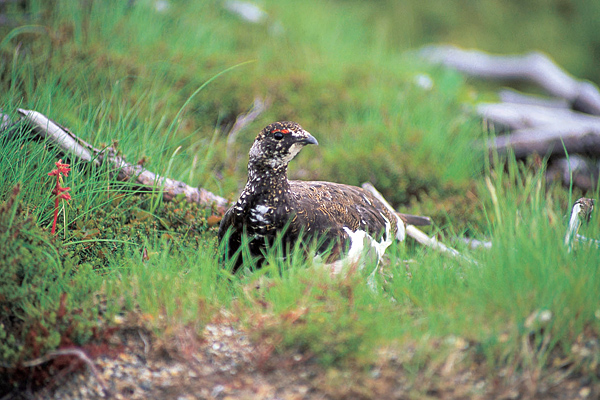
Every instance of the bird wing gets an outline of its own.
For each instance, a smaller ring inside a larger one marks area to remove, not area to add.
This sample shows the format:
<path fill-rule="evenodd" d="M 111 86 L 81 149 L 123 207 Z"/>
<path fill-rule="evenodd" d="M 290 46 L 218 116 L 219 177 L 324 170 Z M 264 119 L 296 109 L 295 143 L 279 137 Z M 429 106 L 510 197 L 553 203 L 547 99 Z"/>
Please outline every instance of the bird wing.
<path fill-rule="evenodd" d="M 225 237 L 227 240 L 225 251 L 222 255 L 229 259 L 235 257 L 242 242 L 242 238 L 240 230 L 236 229 L 235 212 L 232 206 L 225 214 L 222 219 L 218 231 L 218 241 L 220 245 Z M 234 260 L 232 272 L 235 273 L 241 266 L 243 262 L 242 257 L 238 254 L 236 259 Z"/>
<path fill-rule="evenodd" d="M 224 215 L 220 223 L 218 233 L 218 241 L 220 242 L 224 237 L 228 230 L 233 224 L 233 218 L 234 212 L 233 207 L 230 207 Z"/>
<path fill-rule="evenodd" d="M 358 187 L 328 182 L 310 181 L 290 181 L 291 191 L 293 196 L 296 225 L 302 225 L 307 233 L 324 234 L 328 233 L 345 237 L 345 227 L 354 232 L 360 230 L 364 231 L 378 238 L 384 233 L 387 223 L 391 224 L 392 233 L 394 237 L 397 229 L 397 218 L 378 200 L 370 193 Z"/>

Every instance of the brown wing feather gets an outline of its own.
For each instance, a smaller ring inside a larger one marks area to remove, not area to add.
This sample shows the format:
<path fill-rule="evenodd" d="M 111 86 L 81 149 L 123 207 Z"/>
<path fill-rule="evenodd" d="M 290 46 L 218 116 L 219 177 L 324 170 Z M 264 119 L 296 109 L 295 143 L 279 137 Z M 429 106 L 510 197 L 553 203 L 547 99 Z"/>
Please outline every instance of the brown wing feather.
<path fill-rule="evenodd" d="M 303 224 L 306 229 L 318 234 L 322 234 L 326 232 L 339 233 L 344 232 L 343 228 L 348 226 L 352 231 L 365 230 L 374 236 L 379 237 L 385 229 L 387 219 L 392 226 L 392 234 L 396 235 L 397 225 L 397 220 L 385 206 L 370 193 L 358 187 L 327 182 L 311 181 L 290 181 L 291 192 L 294 199 L 297 218 L 297 224 Z"/>
<path fill-rule="evenodd" d="M 218 239 L 219 243 L 222 240 L 225 235 L 227 231 L 232 225 L 233 207 L 228 209 L 226 213 L 224 215 L 220 223 L 218 233 Z"/>

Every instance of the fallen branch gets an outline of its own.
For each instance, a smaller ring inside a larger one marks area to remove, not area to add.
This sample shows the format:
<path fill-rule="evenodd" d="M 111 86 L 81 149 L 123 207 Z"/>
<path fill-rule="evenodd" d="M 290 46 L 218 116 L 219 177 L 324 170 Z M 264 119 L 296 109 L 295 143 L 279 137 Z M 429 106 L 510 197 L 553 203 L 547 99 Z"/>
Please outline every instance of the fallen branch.
<path fill-rule="evenodd" d="M 496 137 L 492 139 L 488 142 L 488 148 L 492 151 L 496 151 L 500 154 L 504 154 L 510 149 L 512 149 L 516 158 L 525 158 L 528 154 L 536 153 L 543 156 L 548 155 L 558 155 L 565 156 L 565 149 L 570 154 L 600 155 L 600 132 L 592 132 L 587 128 L 580 126 L 548 126 L 543 128 L 530 128 L 517 130 L 510 134 Z"/>
<path fill-rule="evenodd" d="M 501 102 L 505 103 L 509 103 L 529 105 L 535 105 L 555 109 L 569 109 L 570 105 L 565 99 L 557 98 L 550 98 L 533 95 L 525 94 L 512 89 L 503 89 L 498 92 Z"/>
<path fill-rule="evenodd" d="M 555 97 L 549 98 L 524 94 L 511 90 L 500 91 L 501 104 L 481 104 L 476 107 L 477 114 L 494 127 L 495 137 L 485 143 L 479 143 L 479 147 L 486 147 L 491 154 L 497 153 L 502 155 L 511 150 L 515 157 L 521 159 L 533 154 L 544 156 L 554 156 L 549 162 L 549 176 L 555 177 L 561 176 L 568 185 L 572 179 L 576 186 L 585 190 L 594 190 L 600 170 L 597 166 L 590 166 L 564 178 L 564 162 L 558 161 L 559 165 L 553 166 L 556 156 L 566 156 L 583 155 L 600 158 L 600 90 L 594 84 L 574 78 L 545 55 L 535 52 L 523 55 L 501 56 L 473 50 L 465 50 L 452 46 L 430 46 L 422 49 L 420 54 L 429 61 L 450 67 L 469 75 L 485 78 L 526 81 L 539 86 Z"/>
<path fill-rule="evenodd" d="M 226 149 L 226 153 L 228 158 L 232 153 L 232 147 L 235 143 L 238 133 L 257 118 L 265 111 L 267 110 L 270 104 L 270 100 L 268 98 L 263 100 L 259 97 L 255 97 L 252 109 L 247 113 L 241 114 L 237 117 L 235 122 L 227 137 Z"/>
<path fill-rule="evenodd" d="M 68 130 L 39 112 L 30 110 L 18 109 L 19 113 L 23 116 L 25 120 L 29 122 L 34 129 L 34 132 L 44 139 L 47 139 L 59 148 L 64 154 L 73 156 L 78 159 L 89 162 L 93 161 L 95 165 L 100 165 L 102 162 L 93 155 L 101 153 L 101 151 L 95 148 L 88 143 L 79 138 Z"/>
<path fill-rule="evenodd" d="M 454 249 L 445 245 L 437 240 L 435 237 L 430 237 L 419 229 L 412 225 L 407 225 L 406 228 L 407 234 L 421 244 L 450 255 L 456 257 L 463 257 L 461 253 Z"/>
<path fill-rule="evenodd" d="M 362 183 L 362 188 L 368 191 L 385 204 L 397 215 L 399 216 L 404 223 L 416 226 L 426 226 L 431 225 L 432 222 L 430 218 L 425 216 L 419 216 L 408 214 L 406 214 L 395 211 L 379 191 L 369 182 Z"/>
<path fill-rule="evenodd" d="M 565 109 L 538 104 L 510 103 L 482 103 L 477 106 L 476 110 L 478 114 L 485 119 L 508 127 L 515 130 L 529 128 L 541 128 L 557 125 L 566 130 L 570 126 L 575 125 L 582 128 L 596 133 L 600 132 L 600 117 Z"/>
<path fill-rule="evenodd" d="M 599 178 L 598 164 L 592 160 L 575 154 L 565 158 L 557 158 L 550 163 L 545 174 L 547 181 L 561 181 L 563 185 L 568 186 L 572 180 L 575 186 L 585 191 L 594 190 Z"/>
<path fill-rule="evenodd" d="M 554 96 L 566 99 L 571 104 L 573 108 L 590 114 L 600 115 L 600 92 L 594 84 L 585 81 L 577 80 L 557 65 L 548 57 L 542 53 L 534 52 L 523 55 L 509 56 L 492 55 L 481 51 L 471 50 L 464 50 L 454 46 L 427 46 L 420 51 L 421 55 L 432 62 L 439 63 L 470 75 L 486 78 L 509 80 L 520 80 L 529 81 L 541 87 Z"/>
<path fill-rule="evenodd" d="M 34 131 L 40 136 L 47 139 L 53 143 L 64 153 L 78 159 L 90 162 L 96 165 L 108 163 L 115 172 L 116 180 L 136 183 L 150 190 L 158 187 L 162 191 L 164 199 L 168 201 L 178 195 L 183 194 L 188 201 L 207 206 L 215 205 L 222 214 L 229 203 L 225 198 L 214 194 L 202 188 L 191 187 L 183 182 L 160 176 L 140 166 L 126 162 L 124 158 L 118 155 L 113 147 L 109 147 L 103 150 L 98 149 L 85 142 L 69 131 L 37 111 L 19 109 L 20 114 L 34 127 Z"/>
<path fill-rule="evenodd" d="M 512 148 L 517 158 L 523 158 L 530 154 L 535 153 L 543 155 L 564 155 L 566 150 L 568 154 L 577 154 L 600 155 L 600 117 L 593 116 L 565 109 L 550 108 L 538 105 L 506 103 L 496 103 L 494 104 L 482 104 L 477 107 L 477 113 L 485 119 L 502 128 L 507 127 L 515 131 L 510 134 L 498 136 L 489 141 L 487 145 L 489 150 L 503 154 Z"/>

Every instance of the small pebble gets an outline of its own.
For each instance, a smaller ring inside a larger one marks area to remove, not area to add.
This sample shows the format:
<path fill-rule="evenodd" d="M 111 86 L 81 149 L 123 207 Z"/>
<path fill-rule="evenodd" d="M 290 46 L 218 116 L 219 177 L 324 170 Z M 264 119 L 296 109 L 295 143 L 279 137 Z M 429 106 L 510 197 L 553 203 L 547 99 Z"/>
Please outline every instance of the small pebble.
<path fill-rule="evenodd" d="M 213 389 L 211 393 L 212 398 L 213 397 L 216 397 L 220 395 L 225 389 L 226 388 L 222 385 L 216 385 Z"/>

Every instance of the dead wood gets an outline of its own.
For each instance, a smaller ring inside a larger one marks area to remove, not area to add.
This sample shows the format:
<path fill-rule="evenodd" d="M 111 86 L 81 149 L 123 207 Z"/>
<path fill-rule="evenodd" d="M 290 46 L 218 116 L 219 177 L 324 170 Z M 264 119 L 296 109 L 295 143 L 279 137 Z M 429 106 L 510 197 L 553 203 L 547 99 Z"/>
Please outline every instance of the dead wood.
<path fill-rule="evenodd" d="M 600 173 L 599 170 L 599 164 L 588 158 L 577 155 L 570 155 L 569 158 L 558 158 L 552 161 L 546 172 L 546 179 L 549 181 L 561 181 L 563 185 L 568 186 L 572 180 L 575 186 L 585 191 L 589 190 L 593 191 L 597 185 Z"/>
<path fill-rule="evenodd" d="M 514 131 L 510 134 L 498 136 L 490 140 L 487 145 L 489 150 L 497 150 L 500 154 L 504 153 L 512 148 L 517 158 L 523 158 L 530 154 L 535 153 L 542 155 L 564 155 L 566 150 L 568 154 L 600 155 L 600 117 L 593 116 L 565 109 L 550 108 L 537 105 L 502 103 L 482 104 L 477 107 L 477 113 L 493 124 L 498 125 L 501 130 L 504 126 Z"/>
<path fill-rule="evenodd" d="M 441 252 L 452 256 L 461 258 L 472 263 L 476 263 L 475 261 L 463 255 L 456 250 L 441 243 L 434 237 L 430 237 L 419 229 L 409 223 L 402 217 L 407 215 L 405 214 L 397 213 L 378 190 L 370 183 L 368 182 L 362 184 L 362 188 L 368 191 L 384 204 L 392 211 L 396 213 L 405 223 L 406 229 L 406 234 L 421 244 L 432 248 Z M 428 217 L 416 217 L 419 218 L 424 218 L 429 219 Z M 409 216 L 413 218 L 417 216 Z"/>
<path fill-rule="evenodd" d="M 557 98 L 550 98 L 522 93 L 516 90 L 505 88 L 498 91 L 501 102 L 505 103 L 509 103 L 531 105 L 535 105 L 555 109 L 570 109 L 570 104 L 565 99 Z"/>
<path fill-rule="evenodd" d="M 516 103 L 481 103 L 476 108 L 477 113 L 485 119 L 491 122 L 506 126 L 512 129 L 534 128 L 559 125 L 565 127 L 571 125 L 575 125 L 583 127 L 591 131 L 600 131 L 600 117 L 591 115 L 562 108 L 549 107 L 544 105 Z"/>
<path fill-rule="evenodd" d="M 473 50 L 465 50 L 452 46 L 430 46 L 421 50 L 421 55 L 431 61 L 453 68 L 470 75 L 486 78 L 529 81 L 541 87 L 554 96 L 564 99 L 548 99 L 506 91 L 501 93 L 502 103 L 478 105 L 476 113 L 495 126 L 497 133 L 507 129 L 512 130 L 511 134 L 497 137 L 487 143 L 489 149 L 504 153 L 511 147 L 517 158 L 523 158 L 532 153 L 543 155 L 563 155 L 565 150 L 570 154 L 586 154 L 600 155 L 600 118 L 588 114 L 600 115 L 600 92 L 596 86 L 588 82 L 577 80 L 567 73 L 546 56 L 535 52 L 523 55 L 511 56 L 499 56 Z M 567 104 L 588 113 L 569 110 Z"/>
<path fill-rule="evenodd" d="M 577 80 L 557 65 L 547 56 L 538 52 L 532 52 L 527 54 L 508 56 L 492 55 L 481 51 L 471 50 L 465 50 L 452 46 L 429 46 L 422 49 L 420 54 L 431 62 L 439 63 L 470 75 L 484 78 L 508 80 L 519 80 L 528 81 L 539 86 L 553 96 L 565 99 L 571 104 L 573 108 L 591 114 L 600 115 L 600 92 L 594 84 L 586 81 Z"/>
<path fill-rule="evenodd" d="M 164 177 L 150 171 L 139 165 L 129 163 L 111 147 L 101 150 L 82 140 L 68 130 L 36 111 L 19 109 L 19 113 L 32 125 L 36 134 L 48 140 L 58 147 L 63 153 L 72 157 L 98 165 L 108 163 L 115 174 L 116 180 L 135 183 L 150 190 L 161 189 L 164 199 L 168 201 L 179 195 L 183 194 L 188 201 L 200 204 L 204 206 L 216 206 L 218 211 L 223 212 L 229 203 L 229 201 L 202 188 L 196 188 L 179 181 Z"/>
<path fill-rule="evenodd" d="M 523 129 L 515 131 L 509 135 L 499 136 L 493 139 L 489 143 L 489 147 L 494 148 L 500 153 L 505 153 L 509 149 L 513 149 L 514 153 L 517 158 L 524 158 L 528 155 L 534 153 L 541 155 L 565 155 L 565 147 L 569 154 L 577 153 L 582 154 L 592 154 L 596 155 L 600 154 L 600 136 L 599 132 L 592 132 L 582 127 L 572 127 L 566 132 L 562 126 L 553 127 L 549 127 L 533 129 Z"/>
<path fill-rule="evenodd" d="M 504 154 L 511 148 L 517 158 L 524 158 L 528 155 L 534 153 L 542 155 L 565 155 L 565 149 L 568 154 L 600 155 L 600 117 L 590 115 L 561 108 L 553 108 L 541 105 L 508 103 L 488 103 L 477 106 L 477 113 L 494 126 L 497 133 L 506 130 L 512 130 L 512 133 L 495 137 L 487 143 L 488 150 Z"/>
<path fill-rule="evenodd" d="M 502 103 L 477 105 L 476 111 L 492 128 L 496 136 L 484 143 L 478 143 L 479 147 L 487 148 L 490 153 L 506 154 L 511 149 L 516 158 L 525 158 L 531 154 L 551 156 L 547 176 L 553 179 L 561 179 L 566 185 L 572 181 L 577 187 L 587 190 L 594 189 L 600 171 L 598 165 L 588 164 L 586 168 L 572 169 L 568 162 L 562 159 L 567 155 L 572 158 L 578 155 L 600 158 L 600 91 L 597 86 L 589 82 L 576 79 L 561 68 L 546 55 L 535 52 L 522 55 L 501 56 L 473 50 L 465 50 L 452 46 L 428 46 L 419 53 L 426 59 L 477 77 L 512 81 L 517 80 L 529 82 L 542 88 L 553 97 L 534 96 L 510 90 L 502 90 L 499 94 Z"/>
<path fill-rule="evenodd" d="M 259 97 L 255 97 L 252 109 L 247 113 L 241 114 L 237 117 L 235 122 L 233 126 L 228 135 L 227 140 L 226 146 L 227 158 L 230 159 L 233 152 L 232 148 L 235 143 L 238 133 L 257 118 L 265 111 L 267 110 L 270 105 L 270 101 L 269 97 L 264 100 Z"/>
<path fill-rule="evenodd" d="M 22 361 L 15 365 L 0 363 L 0 368 L 11 369 L 15 369 L 20 367 L 31 368 L 47 363 L 61 357 L 75 357 L 80 361 L 85 364 L 92 373 L 101 387 L 104 393 L 104 395 L 110 397 L 112 394 L 107 385 L 105 380 L 99 372 L 94 363 L 83 350 L 76 348 L 65 348 L 47 352 L 42 356 L 32 360 Z M 9 396 L 1 398 L 13 398 Z"/>

